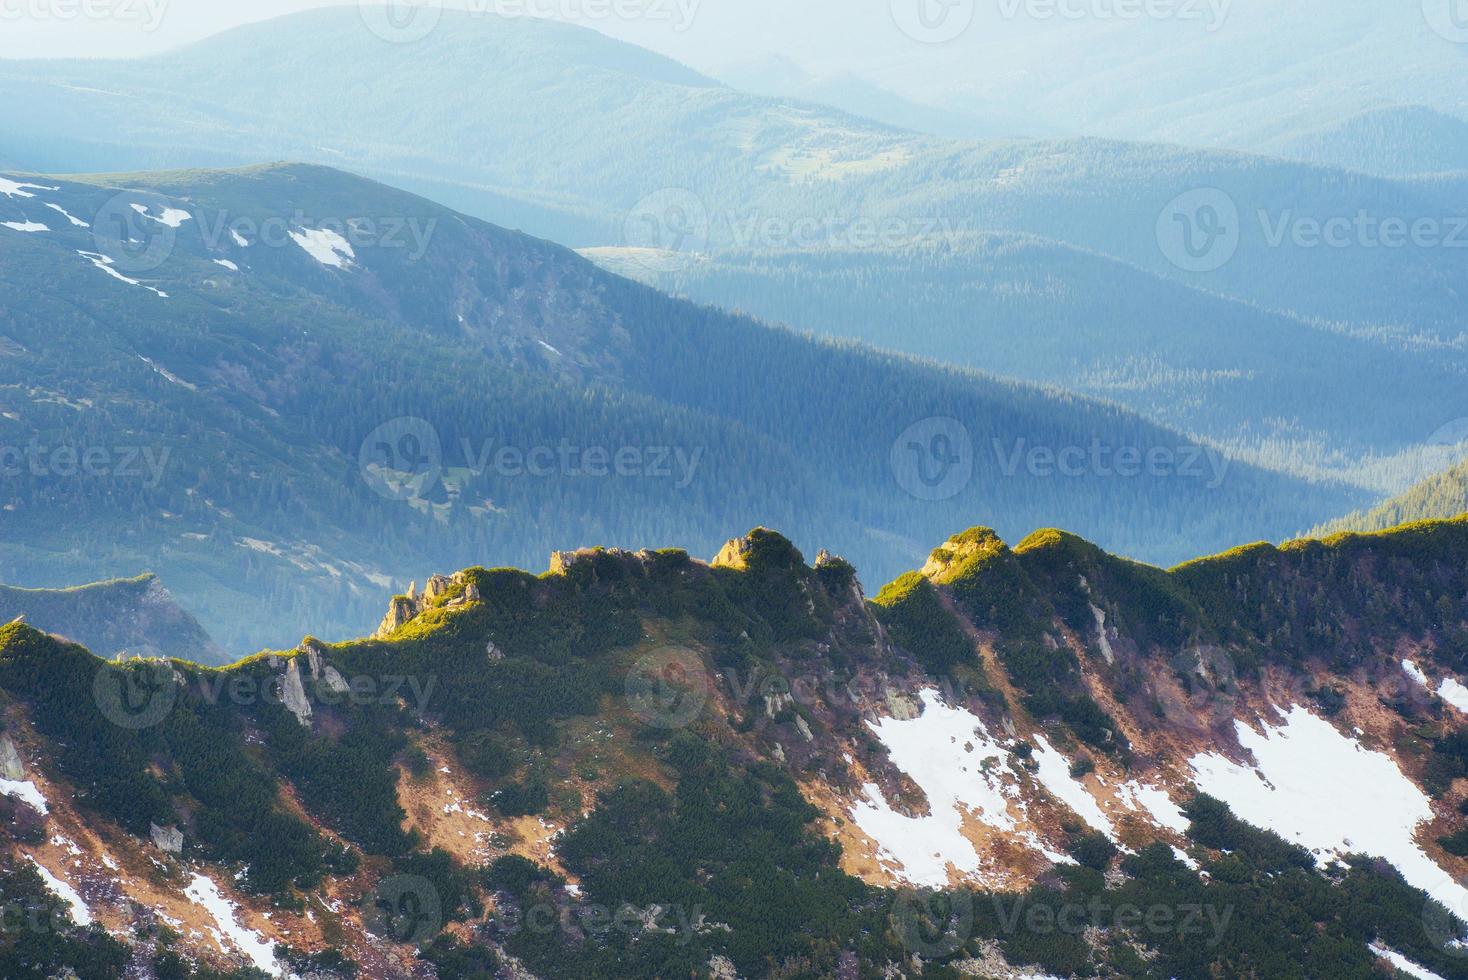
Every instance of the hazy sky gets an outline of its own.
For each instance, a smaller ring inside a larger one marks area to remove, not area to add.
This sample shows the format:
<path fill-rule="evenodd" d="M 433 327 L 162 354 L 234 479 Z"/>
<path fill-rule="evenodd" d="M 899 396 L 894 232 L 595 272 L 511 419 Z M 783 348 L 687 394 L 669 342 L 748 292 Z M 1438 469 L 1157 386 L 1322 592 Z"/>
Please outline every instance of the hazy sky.
<path fill-rule="evenodd" d="M 829 64 L 873 56 L 883 43 L 910 42 L 895 29 L 890 0 L 398 0 L 509 13 L 532 12 L 575 22 L 659 51 L 696 66 L 705 67 L 779 51 L 808 64 Z M 151 53 L 194 41 L 239 24 L 332 4 L 329 0 L 0 0 L 0 57 L 122 57 Z M 913 0 L 940 5 L 953 0 Z M 821 49 L 809 47 L 818 38 Z M 357 6 L 349 0 L 335 5 Z"/>

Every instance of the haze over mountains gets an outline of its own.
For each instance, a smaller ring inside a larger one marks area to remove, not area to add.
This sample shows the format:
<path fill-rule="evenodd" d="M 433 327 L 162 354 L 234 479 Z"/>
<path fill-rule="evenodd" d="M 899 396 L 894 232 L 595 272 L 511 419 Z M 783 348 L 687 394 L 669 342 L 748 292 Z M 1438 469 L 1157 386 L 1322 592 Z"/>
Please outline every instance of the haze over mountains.
<path fill-rule="evenodd" d="M 300 5 L 97 0 L 60 31 L 103 59 L 27 60 L 66 6 L 0 5 L 0 325 L 0 979 L 131 980 L 1080 980 L 1468 980 L 1468 95 L 1468 22 L 1454 0 L 999 0 L 641 1 L 559 7 L 645 49 L 565 22 L 493 16 L 483 0 L 344 5 L 243 27 L 159 56 L 157 38 L 97 48 L 141 9 L 167 37 Z"/>
<path fill-rule="evenodd" d="M 1389 179 L 1346 169 L 1229 152 L 1088 139 L 974 142 L 925 136 L 800 101 L 742 94 L 672 61 L 574 26 L 445 12 L 437 30 L 408 44 L 376 37 L 353 10 L 330 10 L 254 25 L 158 58 L 109 62 L 11 62 L 0 65 L 5 127 L 26 133 L 32 169 L 73 170 L 251 164 L 267 157 L 311 160 L 364 172 L 487 219 L 581 248 L 628 274 L 772 320 L 1114 397 L 1152 417 L 1301 473 L 1355 481 L 1372 492 L 1403 488 L 1395 458 L 1468 410 L 1461 403 L 1468 224 L 1459 183 L 1446 177 Z M 1270 140 L 1299 139 L 1301 156 L 1333 162 L 1324 145 L 1351 145 L 1355 164 L 1388 146 L 1429 148 L 1438 164 L 1451 161 L 1455 104 L 1447 80 L 1461 63 L 1454 45 L 1421 44 L 1422 82 L 1370 66 L 1354 105 L 1316 111 L 1308 128 L 1275 127 Z M 1436 108 L 1406 114 L 1440 132 L 1432 141 L 1406 139 L 1396 110 L 1371 100 L 1437 91 Z M 1098 280 L 1133 277 L 1125 304 L 1078 328 L 1076 303 L 1105 288 Z M 1229 30 L 1299 33 L 1305 20 L 1277 9 L 1257 18 L 1246 4 L 1230 11 Z M 1317 32 L 1326 59 L 1340 57 L 1350 33 L 1382 17 L 1353 7 Z M 1014 271 L 981 242 L 1024 236 L 1056 258 Z M 932 291 L 902 331 L 891 326 L 908 284 L 937 281 L 963 288 Z M 842 295 L 842 315 L 790 295 L 794 282 Z M 1044 342 L 1088 330 L 1114 339 L 1105 351 Z M 1253 337 L 1289 336 L 1295 356 L 1265 359 Z M 1149 25 L 1113 38 L 1118 50 L 1185 25 Z M 1383 44 L 1413 44 L 1426 26 L 1394 20 Z M 1248 111 L 1252 120 L 1284 113 L 1262 90 Z M 294 66 L 312 64 L 321 81 L 300 92 Z M 1146 342 L 1158 328 L 1183 334 L 1177 346 Z M 1071 45 L 1095 27 L 1044 34 Z M 1276 81 L 1297 98 L 1309 93 L 1282 70 Z M 1165 45 L 1157 56 L 1180 72 L 1185 59 Z M 1382 172 L 1412 174 L 1425 169 L 1400 160 Z M 1270 42 L 1264 58 L 1284 61 L 1283 42 Z M 1313 374 L 1303 387 L 1266 380 Z M 1023 302 L 1026 327 L 1008 313 Z M 1153 139 L 1165 126 L 1137 123 Z"/>
<path fill-rule="evenodd" d="M 913 563 L 931 529 L 975 513 L 1020 536 L 1060 515 L 1122 551 L 1165 564 L 1185 558 L 1201 539 L 1221 549 L 1243 536 L 1281 538 L 1369 499 L 1343 486 L 1315 484 L 1243 464 L 1113 405 L 813 339 L 677 301 L 602 271 L 568 250 L 456 214 L 420 198 L 324 167 L 280 166 L 239 170 L 0 181 L 0 303 L 4 308 L 4 443 L 12 450 L 0 578 L 44 586 L 153 569 L 231 650 L 292 642 L 310 628 L 330 637 L 366 630 L 387 593 L 432 570 L 486 562 L 536 567 L 552 551 L 590 541 L 636 548 L 670 539 L 711 555 L 723 526 L 776 513 L 810 549 L 833 545 L 886 577 Z"/>

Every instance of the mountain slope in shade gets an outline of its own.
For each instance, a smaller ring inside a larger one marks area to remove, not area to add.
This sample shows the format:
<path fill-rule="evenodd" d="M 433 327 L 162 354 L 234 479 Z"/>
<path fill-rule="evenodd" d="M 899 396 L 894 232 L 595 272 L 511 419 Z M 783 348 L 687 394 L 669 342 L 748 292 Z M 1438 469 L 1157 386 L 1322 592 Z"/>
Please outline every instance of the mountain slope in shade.
<path fill-rule="evenodd" d="M 1046 530 L 1011 548 L 985 528 L 956 535 L 868 603 L 849 563 L 823 553 L 812 567 L 784 537 L 762 528 L 729 542 L 710 565 L 679 551 L 558 553 L 547 575 L 471 568 L 398 599 L 377 638 L 262 655 L 215 674 L 186 663 L 110 665 L 19 624 L 0 629 L 0 688 L 10 697 L 0 747 L 0 871 L 9 895 L 61 909 L 44 948 L 12 930 L 0 935 L 0 966 L 31 962 L 101 978 L 130 958 L 160 972 L 252 965 L 270 975 L 591 977 L 918 974 L 922 976 L 1278 976 L 1292 966 L 1311 975 L 1371 977 L 1384 960 L 1462 978 L 1464 812 L 1468 608 L 1468 521 L 1275 547 L 1254 546 L 1166 571 L 1115 558 L 1072 535 Z M 1132 907 L 1170 916 L 1144 928 L 1120 917 Z"/>
<path fill-rule="evenodd" d="M 1089 252 L 1032 236 L 953 236 L 931 247 L 889 251 L 881 249 L 731 251 L 661 267 L 634 249 L 594 249 L 583 252 L 604 267 L 690 298 L 835 336 L 850 336 L 880 348 L 949 361 L 1115 401 L 1165 424 L 1234 447 L 1262 452 L 1283 464 L 1306 462 L 1358 479 L 1361 457 L 1396 453 L 1420 442 L 1460 411 L 1464 368 L 1438 348 L 1393 337 L 1357 335 L 1230 300 Z"/>
<path fill-rule="evenodd" d="M 383 594 L 406 587 L 423 561 L 450 569 L 480 562 L 527 565 L 571 540 L 635 547 L 675 538 L 708 555 L 721 543 L 712 528 L 777 520 L 809 548 L 835 539 L 883 578 L 912 565 L 942 528 L 980 518 L 1020 537 L 1055 514 L 1119 551 L 1167 563 L 1187 556 L 1199 540 L 1219 549 L 1253 538 L 1283 538 L 1368 498 L 1342 486 L 1314 485 L 1242 464 L 1115 406 L 803 336 L 679 301 L 602 271 L 568 250 L 479 222 L 412 195 L 323 167 L 279 166 L 227 171 L 56 178 L 14 175 L 0 185 L 0 331 L 3 446 L 36 446 L 35 458 L 9 458 L 0 577 L 50 586 L 155 568 L 217 638 L 234 652 L 290 642 L 309 629 L 334 639 L 362 632 L 377 619 Z"/>
<path fill-rule="evenodd" d="M 178 658 L 206 665 L 218 665 L 227 662 L 229 656 L 209 636 L 195 618 L 179 606 L 155 575 L 145 575 L 134 578 L 108 581 L 66 589 L 27 589 L 0 585 L 0 621 L 21 618 L 31 626 L 85 646 L 101 657 L 111 658 L 121 655 Z"/>

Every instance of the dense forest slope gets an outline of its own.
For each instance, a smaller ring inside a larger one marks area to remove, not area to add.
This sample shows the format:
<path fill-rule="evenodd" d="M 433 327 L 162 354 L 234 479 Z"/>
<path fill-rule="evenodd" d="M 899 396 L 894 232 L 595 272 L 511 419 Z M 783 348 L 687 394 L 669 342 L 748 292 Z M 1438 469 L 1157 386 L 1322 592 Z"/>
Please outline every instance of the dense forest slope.
<path fill-rule="evenodd" d="M 208 665 L 226 662 L 227 655 L 208 635 L 194 617 L 178 605 L 155 575 L 143 575 L 135 578 L 114 580 L 65 589 L 34 589 L 0 586 L 0 622 L 21 618 L 32 627 L 63 636 L 108 659 L 123 654 L 187 659 Z"/>
<path fill-rule="evenodd" d="M 366 630 L 389 592 L 403 589 L 423 565 L 530 564 L 552 550 L 585 540 L 632 547 L 679 539 L 706 556 L 720 545 L 719 527 L 781 523 L 807 548 L 835 539 L 882 578 L 911 566 L 946 528 L 980 519 L 1018 537 L 1058 515 L 1115 550 L 1164 563 L 1247 539 L 1285 537 L 1369 498 L 1246 466 L 1115 406 L 806 337 L 676 300 L 603 271 L 568 250 L 457 214 L 420 198 L 323 167 L 277 166 L 234 171 L 0 180 L 0 442 L 6 474 L 0 578 L 48 587 L 153 568 L 224 645 L 237 652 L 284 644 L 310 629 L 336 639 Z"/>
<path fill-rule="evenodd" d="M 1165 571 L 1128 562 L 1061 531 L 1042 531 L 1012 549 L 985 528 L 952 537 L 925 564 L 866 601 L 850 564 L 824 553 L 810 566 L 786 538 L 762 529 L 728 543 L 710 565 L 679 551 L 557 553 L 547 575 L 472 568 L 398 597 L 375 637 L 335 646 L 312 640 L 214 672 L 180 660 L 111 664 L 21 624 L 0 629 L 2 880 L 8 900 L 46 927 L 0 933 L 3 975 L 141 976 L 492 977 L 1126 976 L 1380 976 L 1386 962 L 1448 978 L 1468 976 L 1462 957 L 1468 725 L 1468 520 L 1229 553 Z"/>
<path fill-rule="evenodd" d="M 1339 330 L 1228 299 L 1090 252 L 1027 235 L 949 235 L 941 243 L 890 252 L 879 249 L 811 250 L 728 250 L 699 260 L 659 265 L 634 248 L 588 249 L 585 254 L 608 269 L 689 298 L 831 335 L 849 335 L 881 348 L 929 357 L 1113 400 L 1163 423 L 1272 460 L 1282 467 L 1298 463 L 1379 488 L 1375 471 L 1357 465 L 1363 456 L 1394 453 L 1420 442 L 1460 412 L 1465 368 L 1432 348 Z"/>

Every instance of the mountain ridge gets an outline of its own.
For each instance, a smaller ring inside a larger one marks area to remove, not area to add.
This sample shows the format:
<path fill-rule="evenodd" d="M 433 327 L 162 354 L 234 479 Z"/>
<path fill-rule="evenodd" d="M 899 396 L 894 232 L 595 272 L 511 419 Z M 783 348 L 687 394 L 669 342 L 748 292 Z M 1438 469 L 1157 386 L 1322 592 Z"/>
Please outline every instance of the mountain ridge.
<path fill-rule="evenodd" d="M 1257 545 L 1164 572 L 1111 557 L 1073 534 L 1044 530 L 1011 548 L 985 528 L 951 536 L 923 569 L 865 602 L 851 565 L 824 553 L 812 566 L 784 536 L 759 528 L 699 564 L 680 551 L 560 553 L 546 575 L 478 568 L 429 583 L 414 614 L 375 639 L 256 655 L 219 673 L 176 662 L 106 664 L 19 624 L 0 629 L 0 686 L 11 698 L 3 737 L 15 761 L 0 789 L 0 845 L 45 871 L 30 883 L 10 872 L 6 888 L 67 903 L 45 961 L 100 978 L 99 955 L 222 970 L 248 963 L 275 976 L 314 968 L 322 976 L 645 976 L 673 970 L 711 977 L 779 970 L 816 977 L 853 966 L 907 976 L 961 977 L 983 962 L 1000 975 L 1198 975 L 1277 970 L 1290 963 L 1365 980 L 1387 953 L 1454 979 L 1466 974 L 1449 943 L 1466 928 L 1448 870 L 1459 870 L 1468 701 L 1458 701 L 1468 518 L 1278 548 Z M 1286 802 L 1313 770 L 1328 784 L 1350 763 L 1353 793 L 1391 792 L 1407 829 L 1303 821 Z M 1122 928 L 1109 910 L 1123 907 L 1232 910 L 1196 928 Z M 1008 915 L 1035 905 L 1084 917 L 1074 931 Z M 601 933 L 581 916 L 596 907 L 627 912 L 628 924 Z M 571 927 L 525 927 L 540 906 L 571 909 Z M 155 905 L 182 929 L 151 925 L 118 895 Z M 374 919 L 372 908 L 405 895 L 420 915 Z M 98 946 L 73 915 L 134 937 Z M 146 696 L 121 704 L 106 693 L 129 682 Z M 20 954 L 9 933 L 0 938 L 0 964 Z M 816 912 L 821 931 L 788 928 Z M 1299 770 L 1295 744 L 1315 755 Z M 665 909 L 648 924 L 631 911 Z"/>

